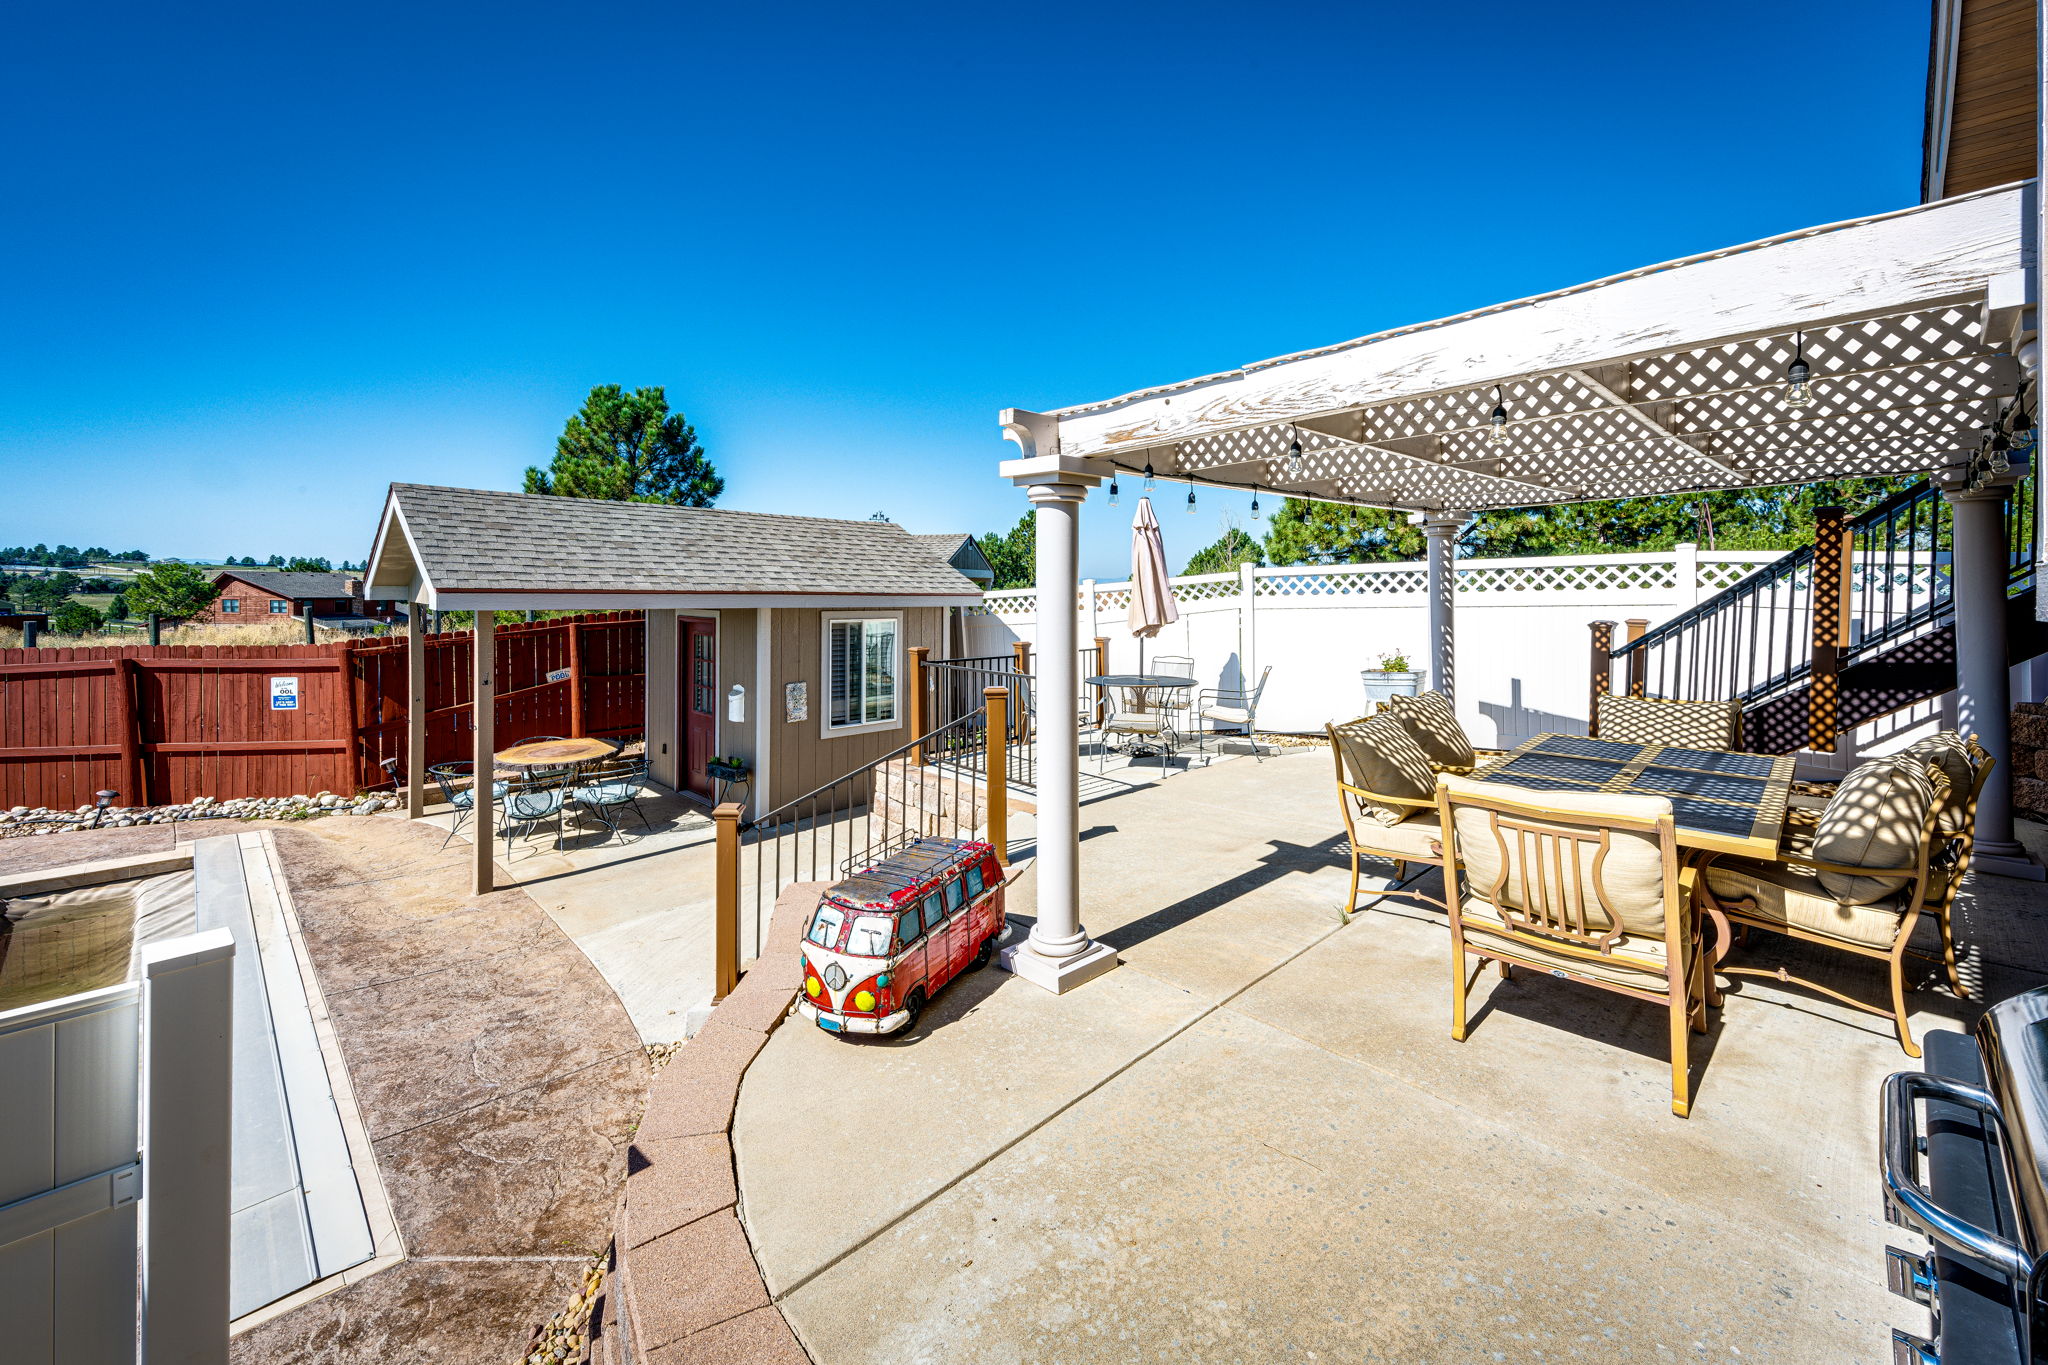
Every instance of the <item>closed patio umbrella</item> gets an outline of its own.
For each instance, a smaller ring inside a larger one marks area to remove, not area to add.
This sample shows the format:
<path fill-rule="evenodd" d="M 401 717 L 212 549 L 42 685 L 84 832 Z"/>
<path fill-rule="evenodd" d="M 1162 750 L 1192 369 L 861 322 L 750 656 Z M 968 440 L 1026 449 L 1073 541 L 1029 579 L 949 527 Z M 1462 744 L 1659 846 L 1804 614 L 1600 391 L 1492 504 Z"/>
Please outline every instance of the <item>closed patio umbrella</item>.
<path fill-rule="evenodd" d="M 1143 672 L 1144 642 L 1178 619 L 1178 612 L 1172 593 L 1164 554 L 1162 532 L 1149 498 L 1141 497 L 1136 506 L 1132 530 L 1132 585 L 1127 617 L 1128 629 L 1140 643 L 1139 672 Z"/>

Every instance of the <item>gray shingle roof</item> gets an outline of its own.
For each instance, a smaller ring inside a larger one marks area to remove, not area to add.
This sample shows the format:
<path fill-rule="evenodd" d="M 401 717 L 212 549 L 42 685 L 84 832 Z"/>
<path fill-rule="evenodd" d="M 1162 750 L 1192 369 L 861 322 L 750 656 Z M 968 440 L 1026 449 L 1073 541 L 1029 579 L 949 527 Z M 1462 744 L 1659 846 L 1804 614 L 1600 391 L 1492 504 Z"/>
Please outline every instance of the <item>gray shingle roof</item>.
<path fill-rule="evenodd" d="M 959 597 L 979 594 L 980 588 L 895 524 L 402 484 L 391 489 L 423 572 L 439 592 L 483 591 L 741 593 Z"/>
<path fill-rule="evenodd" d="M 346 586 L 348 580 L 361 575 L 338 572 L 289 572 L 273 570 L 230 568 L 216 575 L 216 582 L 229 578 L 242 581 L 282 597 L 297 599 L 314 598 L 341 598 L 349 596 Z"/>

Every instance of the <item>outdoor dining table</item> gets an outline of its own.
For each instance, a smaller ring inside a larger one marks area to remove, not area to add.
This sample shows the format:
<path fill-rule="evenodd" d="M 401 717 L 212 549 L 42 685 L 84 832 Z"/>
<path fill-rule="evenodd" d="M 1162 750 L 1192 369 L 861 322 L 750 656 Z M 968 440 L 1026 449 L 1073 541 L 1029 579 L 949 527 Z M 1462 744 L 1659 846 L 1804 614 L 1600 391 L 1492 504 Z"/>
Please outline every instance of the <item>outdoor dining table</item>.
<path fill-rule="evenodd" d="M 1786 818 L 1795 762 L 1791 755 L 1754 754 L 1680 745 L 1615 741 L 1545 732 L 1535 736 L 1502 757 L 1481 765 L 1473 774 L 1476 779 L 1531 789 L 1661 796 L 1671 800 L 1679 845 L 1703 853 L 1726 853 L 1776 860 Z"/>
<path fill-rule="evenodd" d="M 614 751 L 611 745 L 602 740 L 590 738 L 568 738 L 527 742 L 494 753 L 494 762 L 502 775 L 518 776 L 535 769 L 567 768 L 611 755 Z"/>
<path fill-rule="evenodd" d="M 1174 675 L 1140 674 L 1107 674 L 1090 676 L 1082 680 L 1087 685 L 1122 690 L 1129 696 L 1133 713 L 1156 709 L 1169 711 L 1173 708 L 1154 698 L 1154 694 L 1192 689 L 1196 679 Z M 1127 751 L 1134 756 L 1155 756 L 1164 751 L 1157 745 L 1140 741 Z M 1169 734 L 1166 739 L 1169 745 L 1178 742 Z"/>

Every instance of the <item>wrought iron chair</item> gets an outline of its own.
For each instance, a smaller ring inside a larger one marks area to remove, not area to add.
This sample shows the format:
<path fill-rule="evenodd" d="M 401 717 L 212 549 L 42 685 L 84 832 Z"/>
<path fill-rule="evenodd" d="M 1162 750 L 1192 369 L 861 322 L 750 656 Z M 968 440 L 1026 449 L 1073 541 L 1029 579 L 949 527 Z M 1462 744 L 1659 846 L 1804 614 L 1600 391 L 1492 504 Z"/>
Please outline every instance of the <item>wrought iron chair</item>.
<path fill-rule="evenodd" d="M 1468 956 L 1496 962 L 1505 978 L 1519 965 L 1663 1006 L 1669 1014 L 1673 1114 L 1686 1118 L 1690 1103 L 1689 1032 L 1706 1033 L 1708 1005 L 1717 1003 L 1692 906 L 1699 874 L 1681 866 L 1672 807 L 1666 798 L 1595 793 L 1543 792 L 1446 776 L 1436 786 L 1440 825 L 1448 833 L 1447 887 L 1464 872 L 1464 888 L 1450 896 L 1453 981 L 1452 1037 L 1463 1042 L 1467 1029 Z"/>
<path fill-rule="evenodd" d="M 454 816 L 442 846 L 444 850 L 465 821 L 474 817 L 474 764 L 468 760 L 430 765 L 427 770 L 441 790 L 444 802 L 451 807 Z M 508 785 L 499 779 L 493 782 L 493 798 L 503 800 Z"/>
<path fill-rule="evenodd" d="M 1195 734 L 1198 747 L 1206 751 L 1206 735 L 1216 725 L 1232 725 L 1240 727 L 1257 761 L 1263 761 L 1254 730 L 1257 709 L 1272 669 L 1270 665 L 1262 670 L 1257 685 L 1248 691 L 1243 689 L 1204 689 L 1199 692 L 1195 712 Z"/>
<path fill-rule="evenodd" d="M 500 825 L 506 845 L 506 859 L 510 863 L 514 833 L 529 833 L 551 817 L 557 821 L 556 849 L 563 848 L 566 789 L 560 782 L 530 776 L 509 781 L 500 806 Z"/>
<path fill-rule="evenodd" d="M 579 777 L 569 788 L 569 798 L 580 813 L 586 811 L 594 815 L 613 833 L 618 833 L 619 826 L 612 812 L 621 807 L 629 807 L 647 829 L 652 827 L 638 804 L 647 778 L 648 762 L 644 757 L 630 759 L 613 759 L 604 761 Z"/>

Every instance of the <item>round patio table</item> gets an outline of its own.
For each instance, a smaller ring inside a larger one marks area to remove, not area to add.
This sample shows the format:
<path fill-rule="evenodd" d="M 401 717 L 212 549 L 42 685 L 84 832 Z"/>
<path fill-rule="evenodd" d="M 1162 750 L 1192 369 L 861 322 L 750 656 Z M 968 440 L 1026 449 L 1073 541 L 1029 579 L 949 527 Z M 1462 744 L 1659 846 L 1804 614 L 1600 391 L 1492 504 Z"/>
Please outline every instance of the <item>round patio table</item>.
<path fill-rule="evenodd" d="M 1128 674 L 1090 676 L 1082 680 L 1086 685 L 1126 688 L 1192 688 L 1195 682 L 1194 678 L 1168 675 Z"/>
<path fill-rule="evenodd" d="M 613 754 L 612 746 L 601 740 L 589 738 L 571 738 L 523 743 L 495 753 L 493 757 L 497 767 L 519 774 L 534 769 L 569 767 Z"/>

